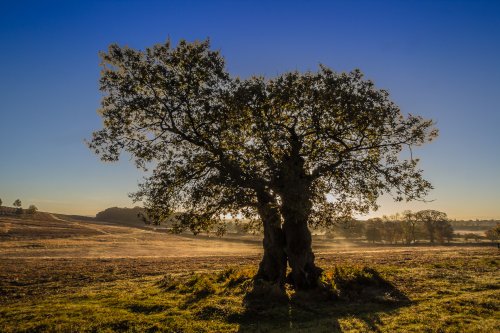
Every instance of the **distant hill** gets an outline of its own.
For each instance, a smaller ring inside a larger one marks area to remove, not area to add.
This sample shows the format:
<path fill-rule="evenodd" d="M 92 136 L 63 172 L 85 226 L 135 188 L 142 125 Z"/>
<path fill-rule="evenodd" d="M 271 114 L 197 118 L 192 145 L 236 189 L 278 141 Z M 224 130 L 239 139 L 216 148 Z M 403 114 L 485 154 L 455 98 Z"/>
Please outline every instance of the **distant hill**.
<path fill-rule="evenodd" d="M 108 208 L 96 214 L 95 220 L 102 221 L 114 222 L 125 225 L 138 226 L 144 226 L 145 222 L 141 219 L 140 214 L 144 213 L 144 209 L 140 207 L 129 208 L 111 207 L 113 208 Z"/>

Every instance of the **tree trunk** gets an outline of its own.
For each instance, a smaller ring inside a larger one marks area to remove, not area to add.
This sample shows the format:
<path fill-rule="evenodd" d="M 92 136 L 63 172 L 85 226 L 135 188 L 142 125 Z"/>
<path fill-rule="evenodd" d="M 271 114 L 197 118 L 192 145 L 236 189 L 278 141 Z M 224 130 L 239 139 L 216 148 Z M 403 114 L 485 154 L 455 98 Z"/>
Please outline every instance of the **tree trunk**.
<path fill-rule="evenodd" d="M 434 225 L 432 221 L 425 221 L 425 225 L 429 236 L 430 243 L 433 244 L 435 243 L 435 229 Z"/>
<path fill-rule="evenodd" d="M 317 287 L 318 279 L 322 271 L 314 262 L 315 257 L 312 251 L 312 239 L 311 234 L 307 225 L 307 221 L 285 221 L 283 228 L 285 233 L 286 241 L 286 253 L 288 257 L 288 262 L 291 268 L 291 272 L 288 277 L 288 281 L 294 286 L 296 290 L 300 290 L 311 289 Z"/>
<path fill-rule="evenodd" d="M 304 160 L 300 154 L 301 144 L 297 137 L 293 136 L 291 142 L 291 150 L 289 155 L 284 158 L 278 179 L 279 186 L 276 187 L 281 199 L 281 212 L 284 221 L 283 225 L 286 241 L 286 253 L 291 271 L 287 278 L 288 282 L 292 284 L 296 290 L 314 289 L 318 284 L 318 279 L 322 270 L 315 265 L 314 261 L 315 257 L 312 251 L 312 238 L 308 226 L 308 222 L 312 207 L 311 179 L 306 173 L 304 165 Z"/>
<path fill-rule="evenodd" d="M 258 193 L 258 211 L 263 223 L 264 229 L 264 236 L 263 241 L 264 253 L 256 278 L 264 280 L 272 283 L 278 285 L 280 289 L 284 289 L 286 277 L 287 261 L 287 257 L 285 251 L 286 242 L 284 233 L 281 227 L 281 218 L 279 210 L 273 197 L 267 193 Z"/>

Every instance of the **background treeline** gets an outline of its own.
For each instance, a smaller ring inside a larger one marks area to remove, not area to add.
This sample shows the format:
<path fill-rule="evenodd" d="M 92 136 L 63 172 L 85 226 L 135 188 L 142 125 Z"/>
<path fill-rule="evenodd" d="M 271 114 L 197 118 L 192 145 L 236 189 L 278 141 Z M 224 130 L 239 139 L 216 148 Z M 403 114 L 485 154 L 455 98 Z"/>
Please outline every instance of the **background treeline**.
<path fill-rule="evenodd" d="M 448 219 L 445 213 L 433 210 L 425 210 L 417 212 L 408 211 L 390 216 L 384 216 L 380 218 L 373 218 L 366 221 L 352 220 L 346 221 L 324 231 L 325 237 L 330 239 L 339 238 L 343 238 L 353 240 L 364 240 L 371 243 L 406 244 L 414 244 L 420 242 L 438 243 L 442 244 L 451 242 L 455 238 L 460 238 L 466 241 L 471 240 L 479 241 L 486 238 L 492 241 L 498 240 L 499 226 L 498 221 L 470 221 L 472 224 L 467 221 L 452 221 Z M 455 228 L 461 231 L 473 230 L 482 232 L 469 233 L 471 232 L 455 232 Z"/>
<path fill-rule="evenodd" d="M 0 215 L 25 215 L 23 214 L 34 215 L 38 210 L 38 208 L 34 205 L 30 205 L 27 209 L 23 209 L 22 207 L 22 203 L 20 199 L 16 199 L 13 203 L 12 206 L 14 207 L 2 206 L 3 202 L 1 198 L 0 199 Z"/>
<path fill-rule="evenodd" d="M 493 220 L 451 220 L 450 222 L 453 228 L 455 229 L 466 230 L 475 231 L 480 230 L 489 229 L 496 226 L 500 221 L 491 219 Z"/>
<path fill-rule="evenodd" d="M 478 242 L 485 239 L 494 242 L 500 239 L 500 221 L 492 220 L 485 221 L 478 220 L 460 221 L 448 219 L 446 213 L 434 210 L 423 210 L 418 212 L 406 211 L 393 215 L 369 219 L 365 221 L 353 219 L 339 223 L 325 230 L 314 230 L 314 233 L 322 235 L 328 239 L 343 239 L 373 243 L 400 244 L 413 244 L 421 242 L 443 244 L 448 243 L 455 239 L 461 239 L 466 242 L 471 241 Z M 126 225 L 138 227 L 144 226 L 143 214 L 145 213 L 142 207 L 127 208 L 113 207 L 97 213 L 95 218 L 90 217 L 54 214 L 58 217 L 68 219 L 106 221 Z M 27 209 L 23 209 L 21 199 L 16 199 L 11 207 L 3 206 L 0 198 L 0 215 L 37 218 L 48 218 L 47 213 L 40 213 L 35 205 L 30 205 Z M 244 220 L 227 219 L 225 232 L 233 234 L 244 235 L 248 233 L 259 233 L 259 230 Z M 162 226 L 167 229 L 172 226 L 175 215 Z"/>

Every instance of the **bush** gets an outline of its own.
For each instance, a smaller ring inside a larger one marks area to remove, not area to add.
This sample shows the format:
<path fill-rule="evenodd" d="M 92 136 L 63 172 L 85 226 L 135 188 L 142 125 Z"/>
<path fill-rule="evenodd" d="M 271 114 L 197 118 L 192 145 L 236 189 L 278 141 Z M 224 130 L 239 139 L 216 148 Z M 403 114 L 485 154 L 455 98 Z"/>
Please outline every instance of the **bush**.
<path fill-rule="evenodd" d="M 34 205 L 30 205 L 28 209 L 26 211 L 27 214 L 34 215 L 38 210 L 38 208 Z"/>

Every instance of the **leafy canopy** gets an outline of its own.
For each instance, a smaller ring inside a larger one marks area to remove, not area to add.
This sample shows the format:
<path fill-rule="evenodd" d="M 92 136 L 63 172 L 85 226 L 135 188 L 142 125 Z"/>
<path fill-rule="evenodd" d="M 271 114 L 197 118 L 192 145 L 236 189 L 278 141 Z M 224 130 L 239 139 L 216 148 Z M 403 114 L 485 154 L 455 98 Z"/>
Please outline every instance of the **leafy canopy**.
<path fill-rule="evenodd" d="M 349 73 L 337 73 L 322 65 L 317 72 L 289 72 L 275 78 L 253 77 L 246 79 L 233 78 L 227 73 L 221 53 L 210 49 L 209 41 L 189 43 L 183 40 L 174 48 L 169 41 L 141 51 L 114 45 L 100 55 L 102 60 L 100 88 L 104 95 L 99 112 L 104 120 L 103 130 L 95 131 L 89 145 L 104 161 L 116 161 L 122 151 L 129 153 L 138 167 L 154 169 L 133 196 L 135 200 L 144 200 L 149 218 L 158 224 L 174 211 L 180 212 L 177 227 L 179 231 L 189 227 L 194 233 L 218 225 L 226 214 L 255 217 L 260 193 L 267 193 L 274 197 L 278 205 L 288 198 L 293 198 L 293 187 L 302 182 L 311 202 L 310 224 L 328 224 L 357 212 L 366 212 L 377 207 L 375 200 L 384 193 L 391 193 L 396 200 L 411 200 L 423 197 L 431 187 L 417 167 L 418 159 L 401 157 L 404 150 L 431 141 L 437 134 L 432 122 L 413 115 L 404 116 L 398 107 L 390 100 L 387 91 L 378 89 L 357 70 Z"/>

